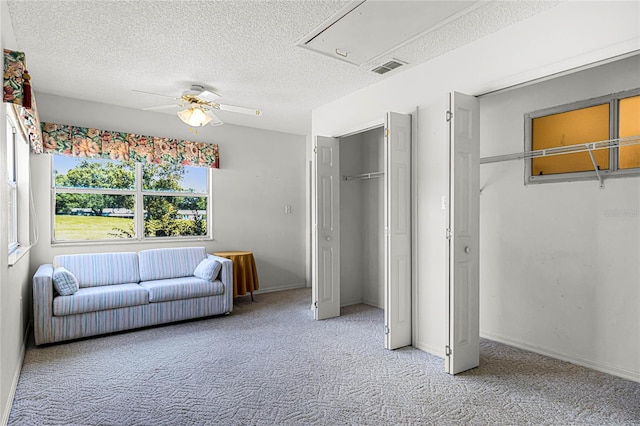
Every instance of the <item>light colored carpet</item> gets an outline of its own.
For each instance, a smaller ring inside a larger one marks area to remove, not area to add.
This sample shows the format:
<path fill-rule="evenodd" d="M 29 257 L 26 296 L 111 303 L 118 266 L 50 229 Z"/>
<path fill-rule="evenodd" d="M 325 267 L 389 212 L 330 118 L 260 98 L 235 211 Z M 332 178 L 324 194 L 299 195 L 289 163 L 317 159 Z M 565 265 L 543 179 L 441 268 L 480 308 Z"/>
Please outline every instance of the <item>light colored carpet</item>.
<path fill-rule="evenodd" d="M 233 315 L 139 330 L 27 350 L 10 417 L 9 425 L 290 425 L 307 424 L 338 425 L 470 424 L 505 425 L 535 424 L 618 425 L 640 424 L 640 384 L 636 383 L 486 340 L 481 343 L 481 367 L 454 377 L 443 372 L 443 360 L 412 348 L 389 351 L 383 349 L 383 311 L 364 305 L 347 307 L 339 318 L 317 322 L 311 318 L 309 289 L 301 289 L 257 295 L 254 303 L 248 297 L 236 299 Z"/>

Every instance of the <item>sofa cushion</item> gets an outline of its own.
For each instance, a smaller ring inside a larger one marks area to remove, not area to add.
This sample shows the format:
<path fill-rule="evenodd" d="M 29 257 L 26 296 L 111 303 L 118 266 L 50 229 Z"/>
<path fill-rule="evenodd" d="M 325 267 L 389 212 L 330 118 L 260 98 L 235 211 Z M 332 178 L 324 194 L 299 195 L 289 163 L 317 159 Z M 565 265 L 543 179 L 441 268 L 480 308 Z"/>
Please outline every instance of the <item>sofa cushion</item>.
<path fill-rule="evenodd" d="M 53 275 L 53 283 L 54 287 L 59 294 L 65 296 L 73 294 L 79 290 L 79 286 L 77 278 L 69 271 L 63 267 L 59 267 L 54 270 Z"/>
<path fill-rule="evenodd" d="M 131 283 L 95 287 L 81 288 L 74 294 L 69 296 L 58 296 L 53 299 L 53 315 L 60 316 L 84 313 L 147 304 L 149 301 L 149 295 L 148 291 L 137 284 Z"/>
<path fill-rule="evenodd" d="M 190 277 L 145 281 L 139 285 L 149 291 L 149 302 L 161 302 L 182 299 L 220 295 L 224 293 L 224 284 L 220 281 L 216 281 L 212 282 L 192 276 Z"/>
<path fill-rule="evenodd" d="M 214 281 L 217 279 L 222 268 L 222 264 L 216 260 L 208 258 L 202 260 L 196 268 L 193 274 L 195 277 L 203 279 L 209 281 Z"/>
<path fill-rule="evenodd" d="M 53 264 L 55 268 L 64 267 L 76 276 L 78 280 L 80 288 L 118 284 L 135 283 L 140 281 L 137 252 L 121 252 L 119 253 L 105 253 L 85 254 L 59 255 L 54 257 Z"/>
<path fill-rule="evenodd" d="M 204 247 L 187 247 L 185 248 L 170 248 L 143 250 L 138 253 L 140 269 L 140 281 L 146 281 L 193 276 L 194 271 L 200 262 L 207 257 L 206 252 Z"/>

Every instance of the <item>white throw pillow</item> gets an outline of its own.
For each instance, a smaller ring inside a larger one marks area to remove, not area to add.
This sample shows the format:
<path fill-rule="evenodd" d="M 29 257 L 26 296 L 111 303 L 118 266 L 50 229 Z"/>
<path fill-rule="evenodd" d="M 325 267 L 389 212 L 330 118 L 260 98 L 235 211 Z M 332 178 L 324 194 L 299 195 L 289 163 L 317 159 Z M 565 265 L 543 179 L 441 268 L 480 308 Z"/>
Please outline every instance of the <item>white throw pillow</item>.
<path fill-rule="evenodd" d="M 65 296 L 72 295 L 79 290 L 79 284 L 77 279 L 73 273 L 63 267 L 59 267 L 54 270 L 53 277 L 53 284 L 55 288 L 60 295 Z"/>
<path fill-rule="evenodd" d="M 209 281 L 214 281 L 217 279 L 222 267 L 221 263 L 216 260 L 207 258 L 201 261 L 196 268 L 194 272 L 194 276 Z"/>

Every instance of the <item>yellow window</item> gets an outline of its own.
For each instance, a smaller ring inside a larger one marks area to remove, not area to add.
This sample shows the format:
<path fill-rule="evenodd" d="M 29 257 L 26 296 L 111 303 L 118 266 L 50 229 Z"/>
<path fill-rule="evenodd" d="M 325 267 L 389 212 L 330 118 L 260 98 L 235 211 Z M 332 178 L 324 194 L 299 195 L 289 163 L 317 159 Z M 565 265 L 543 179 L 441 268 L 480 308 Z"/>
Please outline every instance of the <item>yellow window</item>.
<path fill-rule="evenodd" d="M 635 136 L 640 138 L 640 96 L 635 96 L 622 99 L 619 102 L 619 137 L 622 138 Z M 640 145 L 633 145 L 631 146 L 621 146 L 619 149 L 619 169 L 640 168 Z"/>
<path fill-rule="evenodd" d="M 532 149 L 536 150 L 601 141 L 609 139 L 609 103 L 594 106 L 532 119 Z M 568 154 L 536 158 L 532 160 L 532 176 L 546 175 L 573 172 L 594 171 L 594 165 L 588 152 L 579 152 L 581 153 Z M 594 158 L 600 170 L 609 169 L 609 150 L 597 150 L 593 152 Z M 636 151 L 637 156 L 640 151 Z M 638 167 L 637 163 L 634 167 Z"/>

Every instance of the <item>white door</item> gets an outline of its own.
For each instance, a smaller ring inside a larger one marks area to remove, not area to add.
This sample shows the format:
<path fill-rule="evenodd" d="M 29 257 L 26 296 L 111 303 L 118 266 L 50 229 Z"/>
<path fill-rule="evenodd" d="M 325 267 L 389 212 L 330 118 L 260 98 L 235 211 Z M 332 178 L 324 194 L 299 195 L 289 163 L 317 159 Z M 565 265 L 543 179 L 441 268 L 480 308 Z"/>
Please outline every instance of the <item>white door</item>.
<path fill-rule="evenodd" d="M 445 370 L 452 375 L 479 366 L 479 101 L 474 97 L 454 92 L 450 94 L 450 126 L 449 130 L 450 144 L 450 163 L 449 196 L 450 202 L 449 223 L 449 344 L 446 349 Z"/>
<path fill-rule="evenodd" d="M 340 184 L 339 165 L 339 148 L 338 139 L 325 137 L 317 137 L 314 150 L 315 184 L 315 216 L 313 238 L 313 247 L 315 251 L 312 264 L 313 272 L 312 289 L 313 299 L 314 319 L 319 320 L 339 316 L 340 312 L 340 245 L 339 188 Z"/>
<path fill-rule="evenodd" d="M 385 227 L 385 348 L 394 349 L 412 344 L 411 323 L 412 318 L 411 307 L 411 184 L 411 115 L 388 113 L 385 122 L 385 174 L 384 197 Z"/>

